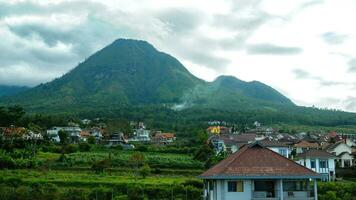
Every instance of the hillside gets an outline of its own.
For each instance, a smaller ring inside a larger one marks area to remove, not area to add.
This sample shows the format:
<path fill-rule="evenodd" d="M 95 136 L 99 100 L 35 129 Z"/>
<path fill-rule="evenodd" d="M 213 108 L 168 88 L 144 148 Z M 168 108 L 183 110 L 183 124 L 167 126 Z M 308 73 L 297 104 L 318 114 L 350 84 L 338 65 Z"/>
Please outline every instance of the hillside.
<path fill-rule="evenodd" d="M 128 107 L 142 105 L 177 105 L 184 104 L 186 108 L 190 106 L 195 106 L 219 108 L 219 105 L 243 109 L 256 108 L 262 108 L 267 106 L 276 108 L 280 105 L 294 105 L 291 101 L 272 88 L 259 82 L 245 82 L 232 77 L 222 76 L 211 82 L 206 82 L 194 76 L 175 58 L 165 53 L 160 52 L 147 42 L 143 41 L 124 39 L 119 39 L 94 54 L 65 75 L 53 81 L 38 86 L 23 93 L 10 97 L 2 98 L 2 102 L 8 104 L 19 104 L 32 111 L 63 112 L 78 110 L 107 110 L 111 108 Z"/>
<path fill-rule="evenodd" d="M 18 86 L 14 86 L 0 85 L 0 97 L 5 96 L 12 96 L 18 93 L 23 92 L 29 89 L 28 87 Z"/>

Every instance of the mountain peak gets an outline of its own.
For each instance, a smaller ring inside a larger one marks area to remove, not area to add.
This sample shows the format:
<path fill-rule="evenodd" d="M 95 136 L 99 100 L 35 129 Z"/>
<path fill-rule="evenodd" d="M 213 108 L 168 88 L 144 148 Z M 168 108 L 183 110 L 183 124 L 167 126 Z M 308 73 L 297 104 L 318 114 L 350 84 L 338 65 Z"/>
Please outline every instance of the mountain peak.
<path fill-rule="evenodd" d="M 156 50 L 153 45 L 146 41 L 142 40 L 128 39 L 124 38 L 120 38 L 118 39 L 117 39 L 112 43 L 108 46 L 122 47 L 126 46 L 135 47 L 140 47 L 151 48 Z"/>

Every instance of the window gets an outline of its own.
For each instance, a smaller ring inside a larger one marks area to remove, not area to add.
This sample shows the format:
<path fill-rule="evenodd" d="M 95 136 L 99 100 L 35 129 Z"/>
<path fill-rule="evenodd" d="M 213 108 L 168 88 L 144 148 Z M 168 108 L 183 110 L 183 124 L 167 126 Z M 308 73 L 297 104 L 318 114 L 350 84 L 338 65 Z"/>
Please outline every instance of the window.
<path fill-rule="evenodd" d="M 244 192 L 244 186 L 243 181 L 229 181 L 228 184 L 228 192 Z"/>
<path fill-rule="evenodd" d="M 326 160 L 320 160 L 319 163 L 319 168 L 328 168 L 328 161 Z"/>
<path fill-rule="evenodd" d="M 316 160 L 312 160 L 310 161 L 311 163 L 311 168 L 316 168 L 316 165 L 314 164 L 316 164 L 315 161 Z"/>
<path fill-rule="evenodd" d="M 280 155 L 287 157 L 287 150 L 285 149 L 280 149 L 278 150 Z"/>

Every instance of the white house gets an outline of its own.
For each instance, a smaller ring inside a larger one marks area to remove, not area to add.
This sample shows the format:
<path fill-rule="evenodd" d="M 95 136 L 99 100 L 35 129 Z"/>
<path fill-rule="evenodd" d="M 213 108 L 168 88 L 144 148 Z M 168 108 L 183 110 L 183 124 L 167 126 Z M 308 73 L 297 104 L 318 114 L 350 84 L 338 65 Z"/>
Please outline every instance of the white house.
<path fill-rule="evenodd" d="M 134 137 L 131 138 L 127 141 L 138 142 L 149 142 L 151 139 L 150 134 L 150 130 L 144 129 L 145 128 L 141 128 L 137 129 L 134 129 Z"/>
<path fill-rule="evenodd" d="M 323 178 L 323 175 L 317 173 L 305 167 L 300 165 L 293 161 L 257 143 L 252 143 L 254 144 L 246 145 L 237 152 L 231 155 L 199 176 L 197 177 L 204 180 L 204 199 L 207 200 L 293 200 L 317 200 L 317 179 Z M 313 180 L 313 188 L 311 185 L 311 180 Z"/>
<path fill-rule="evenodd" d="M 289 146 L 281 142 L 275 140 L 271 140 L 267 138 L 259 142 L 263 145 L 263 146 L 268 148 L 273 151 L 282 155 L 285 157 L 289 158 L 290 151 Z"/>
<path fill-rule="evenodd" d="M 317 149 L 312 149 L 310 150 L 305 152 L 301 154 L 297 155 L 297 159 L 296 162 L 320 174 L 324 174 L 327 181 L 330 181 L 335 180 L 336 175 L 335 164 L 335 159 L 338 158 L 334 155 L 325 151 Z"/>
<path fill-rule="evenodd" d="M 338 157 L 337 160 L 341 168 L 353 166 L 353 162 L 352 147 L 348 146 L 344 141 L 339 141 L 338 143 L 332 144 L 326 146 L 325 149 L 327 152 L 332 153 Z"/>
<path fill-rule="evenodd" d="M 51 139 L 57 142 L 60 142 L 59 134 L 58 136 L 59 131 L 64 131 L 68 133 L 70 137 L 74 140 L 78 140 L 80 138 L 81 128 L 79 127 L 73 126 L 75 127 L 52 127 L 51 129 L 47 130 L 47 133 Z"/>

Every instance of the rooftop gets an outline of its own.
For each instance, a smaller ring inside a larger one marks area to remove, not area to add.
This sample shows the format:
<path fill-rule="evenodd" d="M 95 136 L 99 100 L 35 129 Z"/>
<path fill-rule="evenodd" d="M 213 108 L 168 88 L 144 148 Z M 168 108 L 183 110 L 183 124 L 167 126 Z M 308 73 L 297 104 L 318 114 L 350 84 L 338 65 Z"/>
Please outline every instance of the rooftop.
<path fill-rule="evenodd" d="M 298 155 L 297 156 L 297 157 L 302 158 L 332 158 L 336 157 L 336 156 L 330 153 L 323 150 L 315 149 L 311 149 L 307 151 Z"/>
<path fill-rule="evenodd" d="M 299 142 L 294 145 L 294 147 L 301 148 L 319 148 L 319 144 L 318 143 L 314 143 L 303 140 Z"/>
<path fill-rule="evenodd" d="M 228 157 L 199 176 L 199 178 L 206 179 L 228 179 L 251 178 L 265 179 L 290 178 L 321 178 L 321 175 L 319 175 L 313 171 L 289 159 L 282 156 L 275 152 L 264 147 L 257 142 L 256 143 L 249 145 L 244 146 L 242 149 Z"/>

